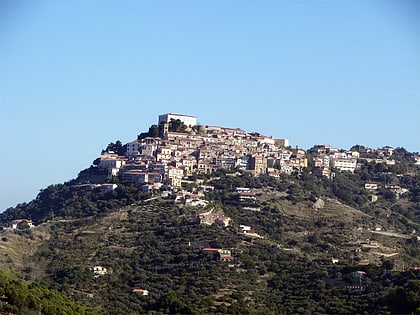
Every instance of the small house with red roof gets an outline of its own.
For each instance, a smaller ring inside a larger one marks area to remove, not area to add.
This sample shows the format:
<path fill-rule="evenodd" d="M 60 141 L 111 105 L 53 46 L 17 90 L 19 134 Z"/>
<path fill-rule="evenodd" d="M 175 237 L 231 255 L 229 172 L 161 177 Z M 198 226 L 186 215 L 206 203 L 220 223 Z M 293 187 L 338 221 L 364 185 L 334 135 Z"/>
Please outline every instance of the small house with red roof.
<path fill-rule="evenodd" d="M 145 296 L 149 295 L 149 291 L 144 289 L 134 289 L 133 288 L 132 293 L 140 294 L 139 295 Z"/>

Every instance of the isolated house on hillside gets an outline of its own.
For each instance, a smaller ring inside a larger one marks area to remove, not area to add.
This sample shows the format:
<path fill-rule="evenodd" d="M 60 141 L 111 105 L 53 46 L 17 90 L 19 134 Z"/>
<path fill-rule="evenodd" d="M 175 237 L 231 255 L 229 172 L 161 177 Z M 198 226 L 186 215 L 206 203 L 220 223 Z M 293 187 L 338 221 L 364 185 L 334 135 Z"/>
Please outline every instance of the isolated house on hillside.
<path fill-rule="evenodd" d="M 33 228 L 34 226 L 32 220 L 26 219 L 16 219 L 9 222 L 9 228 L 13 229 L 17 229 L 21 228 L 25 225 L 27 225 L 28 228 Z"/>
<path fill-rule="evenodd" d="M 231 250 L 227 249 L 215 248 L 203 248 L 202 251 L 203 252 L 207 254 L 211 255 L 212 258 L 221 261 L 228 261 L 226 262 L 234 261 L 235 257 L 231 255 Z"/>
<path fill-rule="evenodd" d="M 107 269 L 105 267 L 99 266 L 94 266 L 94 267 L 90 269 L 94 274 L 95 277 L 97 277 L 107 274 Z"/>
<path fill-rule="evenodd" d="M 149 295 L 149 291 L 144 289 L 133 289 L 132 292 L 135 293 L 145 296 L 148 296 Z"/>
<path fill-rule="evenodd" d="M 242 201 L 254 201 L 256 200 L 256 196 L 254 192 L 246 191 L 242 191 L 244 192 L 239 192 L 239 200 Z"/>
<path fill-rule="evenodd" d="M 320 198 L 318 198 L 314 204 L 313 207 L 316 210 L 323 209 L 325 206 L 325 202 Z"/>
<path fill-rule="evenodd" d="M 364 184 L 364 188 L 368 190 L 377 190 L 378 188 L 378 183 L 374 182 L 367 182 Z"/>
<path fill-rule="evenodd" d="M 115 190 L 118 186 L 117 184 L 109 183 L 103 183 L 105 184 L 101 184 L 102 189 L 106 191 L 111 191 Z"/>

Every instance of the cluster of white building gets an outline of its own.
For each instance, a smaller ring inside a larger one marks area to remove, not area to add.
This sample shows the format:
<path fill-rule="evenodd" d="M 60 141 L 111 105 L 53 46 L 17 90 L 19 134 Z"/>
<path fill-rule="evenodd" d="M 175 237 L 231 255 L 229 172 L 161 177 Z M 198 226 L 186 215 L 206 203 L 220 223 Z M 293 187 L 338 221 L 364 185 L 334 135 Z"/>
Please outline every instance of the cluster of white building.
<path fill-rule="evenodd" d="M 335 168 L 341 171 L 347 171 L 353 173 L 356 169 L 358 160 L 360 153 L 356 151 L 341 151 L 326 144 L 327 145 L 318 145 L 311 149 L 310 153 L 314 154 L 314 171 L 316 175 L 331 177 L 331 168 Z"/>
<path fill-rule="evenodd" d="M 249 171 L 255 175 L 266 174 L 277 176 L 280 172 L 289 173 L 307 166 L 307 162 L 304 150 L 293 150 L 287 147 L 288 143 L 287 139 L 276 139 L 257 133 L 246 133 L 244 130 L 214 126 L 202 126 L 195 128 L 198 120 L 193 116 L 170 114 L 159 115 L 159 123 L 164 124 L 173 119 L 178 119 L 188 126 L 186 133 L 170 132 L 166 130 L 163 137 L 148 137 L 127 143 L 125 156 L 120 156 L 112 152 L 105 152 L 101 155 L 99 167 L 108 170 L 109 177 L 120 175 L 125 179 L 138 184 L 147 184 L 152 188 L 164 184 L 179 187 L 183 179 L 196 173 L 203 174 L 208 174 L 220 169 L 232 170 L 236 169 Z"/>
<path fill-rule="evenodd" d="M 158 116 L 158 124 L 165 126 L 172 120 L 180 120 L 187 128 L 187 132 L 170 132 L 166 127 L 163 137 L 148 137 L 127 143 L 125 156 L 119 156 L 112 152 L 106 152 L 101 155 L 99 167 L 108 170 L 109 177 L 120 174 L 126 179 L 138 184 L 146 183 L 147 189 L 157 188 L 161 185 L 166 184 L 177 187 L 181 186 L 181 181 L 195 173 L 202 174 L 208 174 L 221 169 L 232 170 L 236 169 L 248 171 L 255 175 L 266 174 L 276 177 L 282 173 L 291 174 L 308 166 L 306 152 L 301 149 L 291 149 L 287 139 L 276 139 L 254 132 L 248 133 L 238 128 L 228 128 L 216 126 L 197 126 L 197 117 L 169 113 Z M 315 175 L 332 177 L 332 169 L 351 172 L 356 170 L 361 153 L 355 150 L 345 151 L 334 148 L 329 145 L 316 145 L 310 151 L 313 157 Z M 380 155 L 389 165 L 394 161 L 390 159 L 393 153 L 391 146 L 376 150 L 365 148 L 366 152 L 371 151 Z M 420 156 L 416 158 L 416 162 L 420 164 Z"/>
<path fill-rule="evenodd" d="M 157 189 L 166 184 L 175 187 L 181 187 L 181 181 L 194 174 L 210 174 L 220 169 L 248 171 L 254 175 L 267 174 L 276 178 L 282 173 L 291 174 L 308 166 L 307 154 L 305 150 L 289 148 L 288 139 L 275 139 L 256 132 L 248 133 L 238 128 L 228 128 L 216 126 L 203 126 L 197 125 L 197 117 L 167 113 L 159 116 L 158 122 L 163 128 L 164 132 L 163 137 L 148 137 L 127 143 L 125 156 L 120 156 L 113 152 L 105 152 L 101 155 L 99 167 L 108 170 L 109 179 L 119 174 L 125 179 L 143 186 L 145 190 Z M 332 178 L 334 169 L 353 173 L 357 168 L 361 153 L 355 150 L 343 151 L 326 144 L 314 146 L 309 152 L 313 155 L 313 170 L 316 175 Z M 393 150 L 390 146 L 375 150 L 364 147 L 364 153 L 374 153 L 382 157 L 378 162 L 395 163 L 391 158 Z M 170 132 L 167 126 L 171 120 L 180 120 L 187 128 L 186 132 Z M 420 157 L 415 155 L 416 165 L 420 165 Z"/>

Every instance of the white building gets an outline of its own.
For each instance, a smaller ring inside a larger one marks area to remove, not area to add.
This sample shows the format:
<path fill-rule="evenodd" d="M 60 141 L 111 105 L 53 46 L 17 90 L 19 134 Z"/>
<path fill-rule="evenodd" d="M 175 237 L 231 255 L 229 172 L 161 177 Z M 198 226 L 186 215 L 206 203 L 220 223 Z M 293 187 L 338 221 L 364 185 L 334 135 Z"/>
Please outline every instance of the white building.
<path fill-rule="evenodd" d="M 129 157 L 135 156 L 140 154 L 141 149 L 141 144 L 139 141 L 135 140 L 135 141 L 130 142 L 126 144 L 126 155 Z"/>
<path fill-rule="evenodd" d="M 15 219 L 17 220 L 13 220 L 9 223 L 9 227 L 12 229 L 18 229 L 21 224 L 23 223 L 27 223 L 27 225 L 29 228 L 33 228 L 34 226 L 33 222 L 31 220 L 25 219 Z"/>
<path fill-rule="evenodd" d="M 355 171 L 357 164 L 357 159 L 353 158 L 347 158 L 345 159 L 339 158 L 335 159 L 332 159 L 332 166 L 342 171 L 348 171 L 353 173 Z"/>
<path fill-rule="evenodd" d="M 251 227 L 249 226 L 244 225 L 240 225 L 239 227 L 240 229 L 243 233 L 247 233 L 247 232 L 251 231 Z"/>
<path fill-rule="evenodd" d="M 367 182 L 364 184 L 364 188 L 368 190 L 377 190 L 378 188 L 378 183 L 374 182 Z"/>
<path fill-rule="evenodd" d="M 147 296 L 149 295 L 149 291 L 144 289 L 133 289 L 132 291 L 133 293 L 137 293 L 143 295 L 143 296 Z"/>
<path fill-rule="evenodd" d="M 95 266 L 92 268 L 89 269 L 94 273 L 95 277 L 97 277 L 107 274 L 107 269 L 105 267 L 99 266 Z"/>
<path fill-rule="evenodd" d="M 105 183 L 101 185 L 102 189 L 104 189 L 106 191 L 111 191 L 115 190 L 118 186 L 117 184 L 107 183 Z"/>
<path fill-rule="evenodd" d="M 179 114 L 168 113 L 166 114 L 159 115 L 158 125 L 159 124 L 160 126 L 160 123 L 165 122 L 170 122 L 171 120 L 172 119 L 176 120 L 178 119 L 185 124 L 185 125 L 190 127 L 198 125 L 197 124 L 197 118 L 194 116 L 185 115 Z"/>
<path fill-rule="evenodd" d="M 181 180 L 183 177 L 184 172 L 183 169 L 170 166 L 169 168 L 168 166 L 168 172 L 167 176 L 170 185 L 178 187 L 181 187 Z"/>
<path fill-rule="evenodd" d="M 126 159 L 125 157 L 118 156 L 118 155 L 114 153 L 105 152 L 101 155 L 100 160 L 99 167 L 103 169 L 110 169 L 114 168 L 119 169 L 124 165 L 125 165 Z"/>

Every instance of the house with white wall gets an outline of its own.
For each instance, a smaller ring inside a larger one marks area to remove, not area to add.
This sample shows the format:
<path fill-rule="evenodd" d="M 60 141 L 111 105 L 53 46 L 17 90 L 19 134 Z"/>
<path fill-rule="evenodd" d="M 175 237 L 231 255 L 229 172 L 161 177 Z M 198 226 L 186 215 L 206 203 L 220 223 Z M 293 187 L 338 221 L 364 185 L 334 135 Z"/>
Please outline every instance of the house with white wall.
<path fill-rule="evenodd" d="M 364 185 L 364 188 L 368 190 L 377 190 L 378 188 L 378 183 L 370 181 L 368 183 L 367 181 Z"/>
<path fill-rule="evenodd" d="M 27 227 L 32 228 L 34 227 L 32 220 L 26 219 L 16 219 L 9 222 L 9 227 L 12 229 L 17 229 L 22 225 L 26 223 L 27 225 Z"/>
<path fill-rule="evenodd" d="M 190 127 L 198 125 L 197 124 L 197 118 L 194 116 L 185 115 L 181 114 L 168 113 L 166 114 L 159 115 L 158 122 L 159 125 L 163 122 L 167 123 L 171 121 L 172 119 L 174 120 L 178 120 L 178 119 L 185 124 L 185 125 Z"/>
<path fill-rule="evenodd" d="M 95 266 L 90 269 L 94 274 L 95 277 L 103 276 L 103 275 L 107 274 L 107 268 L 106 268 L 102 266 Z"/>
<path fill-rule="evenodd" d="M 139 155 L 141 151 L 140 149 L 141 147 L 141 142 L 137 140 L 131 142 L 128 142 L 126 145 L 126 155 L 129 157 L 131 157 Z"/>
<path fill-rule="evenodd" d="M 357 165 L 357 159 L 353 158 L 333 158 L 331 162 L 332 166 L 342 171 L 348 171 L 352 173 L 354 173 L 355 170 Z"/>

